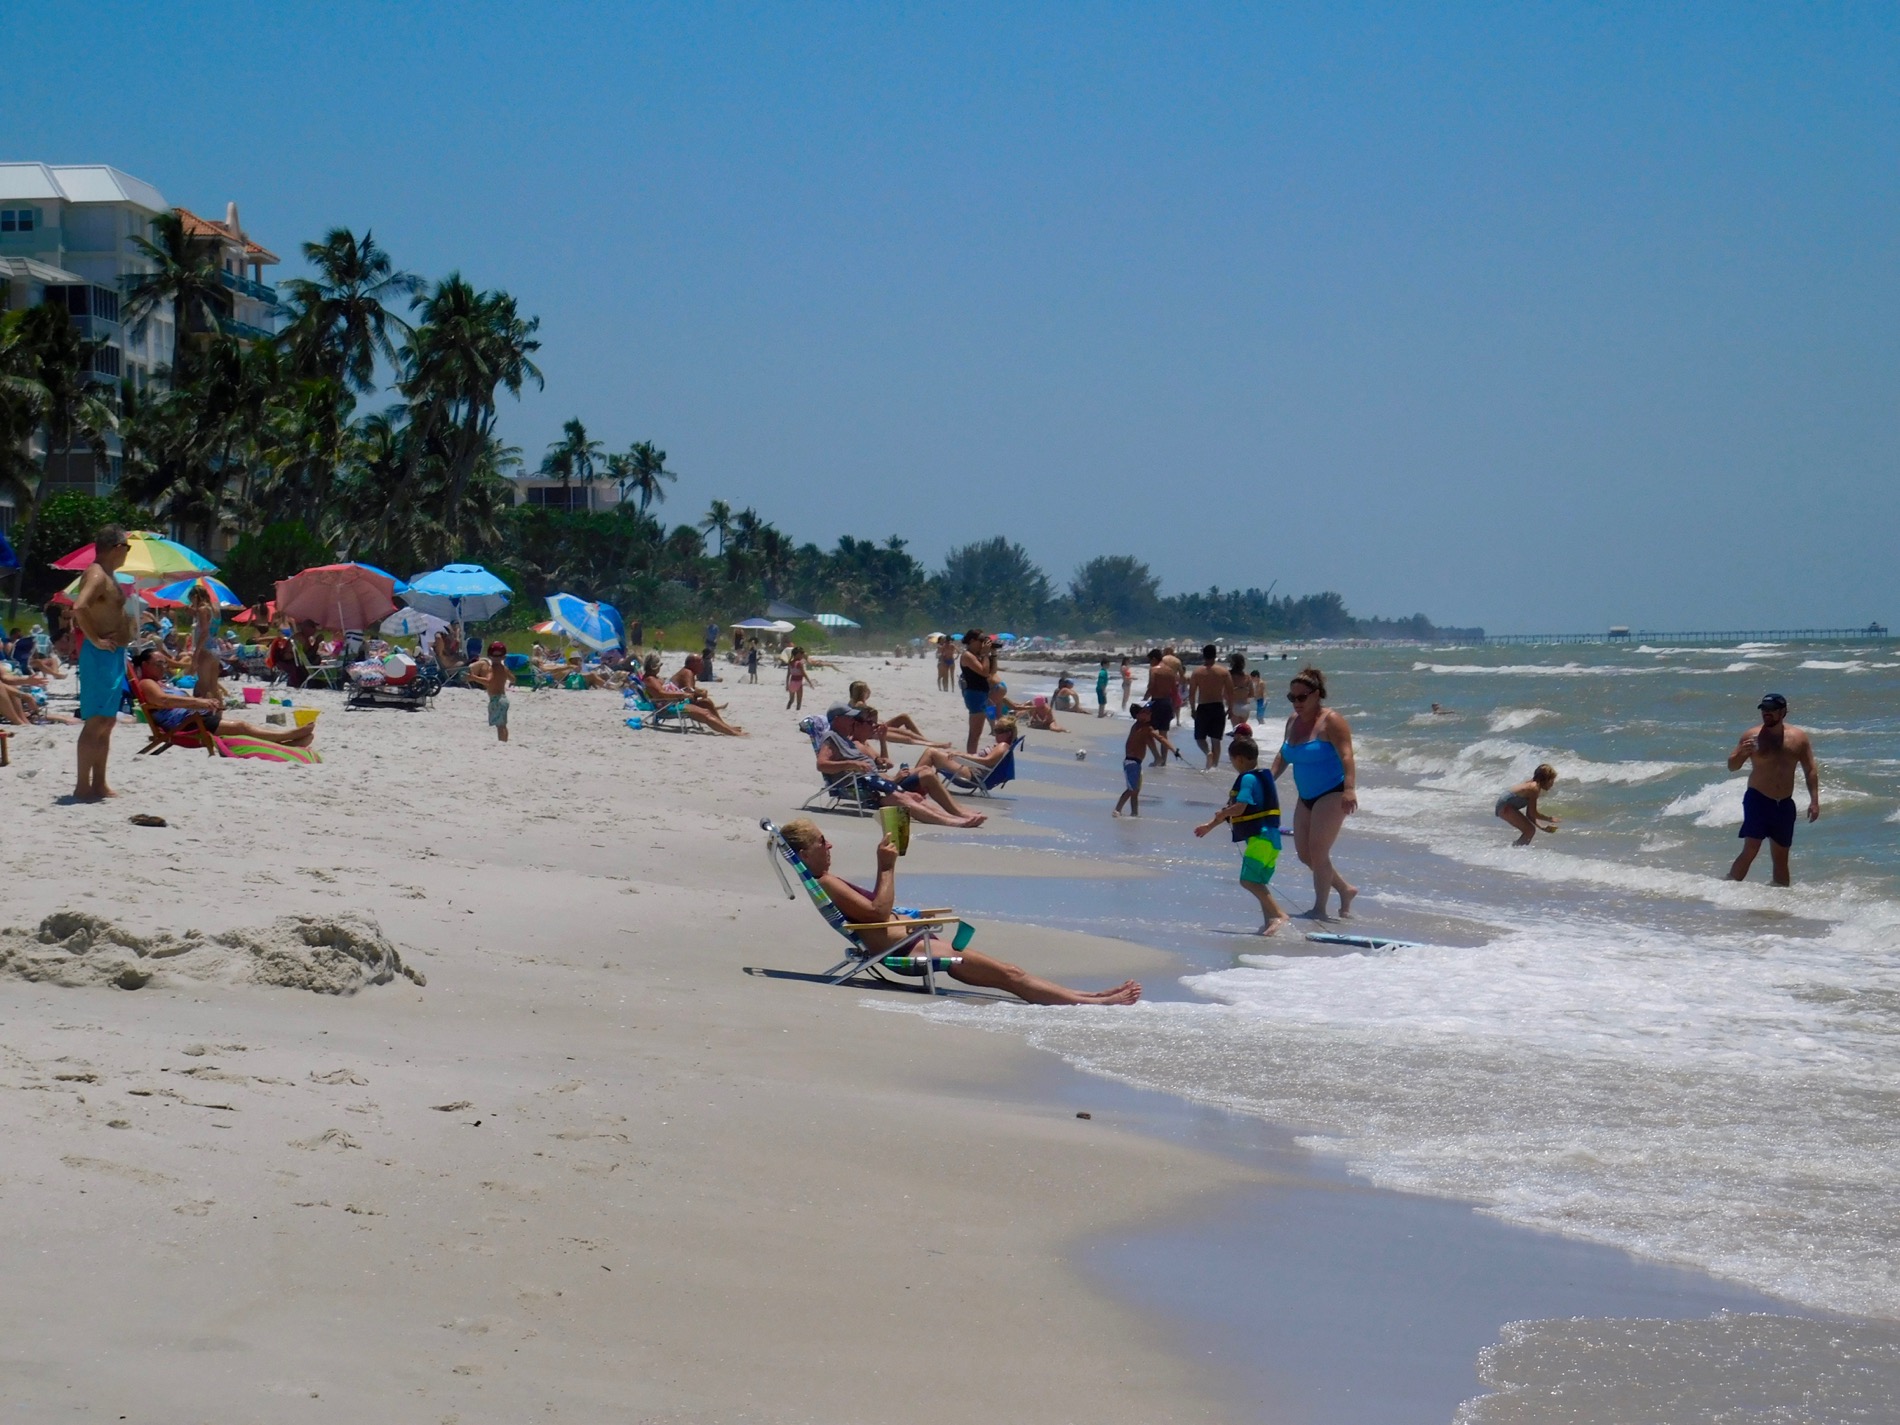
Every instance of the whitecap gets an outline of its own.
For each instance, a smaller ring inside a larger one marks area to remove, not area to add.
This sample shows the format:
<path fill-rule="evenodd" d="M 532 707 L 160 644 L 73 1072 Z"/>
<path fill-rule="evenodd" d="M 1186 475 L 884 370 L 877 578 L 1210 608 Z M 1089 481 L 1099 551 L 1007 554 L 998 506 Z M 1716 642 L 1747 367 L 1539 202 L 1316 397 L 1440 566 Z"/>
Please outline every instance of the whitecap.
<path fill-rule="evenodd" d="M 1694 792 L 1681 794 L 1661 809 L 1661 816 L 1692 817 L 1696 826 L 1715 827 L 1740 823 L 1742 812 L 1743 793 L 1747 786 L 1747 777 L 1737 777 L 1708 784 Z"/>
<path fill-rule="evenodd" d="M 1558 716 L 1555 712 L 1539 707 L 1526 708 L 1499 708 L 1488 717 L 1488 726 L 1492 732 L 1509 732 L 1527 726 L 1539 720 Z"/>

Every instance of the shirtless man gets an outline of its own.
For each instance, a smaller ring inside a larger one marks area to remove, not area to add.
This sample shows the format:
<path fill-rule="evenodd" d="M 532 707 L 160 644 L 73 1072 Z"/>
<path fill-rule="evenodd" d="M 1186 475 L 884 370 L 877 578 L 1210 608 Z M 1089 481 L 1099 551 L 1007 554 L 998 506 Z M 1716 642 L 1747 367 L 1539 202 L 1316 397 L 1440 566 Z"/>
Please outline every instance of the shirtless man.
<path fill-rule="evenodd" d="M 507 693 L 513 684 L 513 673 L 506 663 L 507 649 L 505 642 L 495 641 L 489 645 L 486 658 L 470 666 L 470 681 L 488 695 L 488 724 L 497 730 L 498 743 L 509 742 L 508 716 L 510 709 Z"/>
<path fill-rule="evenodd" d="M 1219 765 L 1228 713 L 1228 700 L 1232 687 L 1229 672 L 1219 664 L 1217 647 L 1211 643 L 1203 647 L 1201 663 L 1188 677 L 1195 741 L 1206 759 L 1206 767 L 1211 770 Z"/>
<path fill-rule="evenodd" d="M 1788 700 L 1780 693 L 1768 693 L 1758 705 L 1762 721 L 1742 735 L 1726 763 L 1732 772 L 1752 762 L 1743 804 L 1743 822 L 1739 834 L 1745 845 L 1730 868 L 1729 880 L 1744 881 L 1764 839 L 1771 843 L 1772 880 L 1775 885 L 1790 886 L 1789 856 L 1797 815 L 1794 792 L 1796 766 L 1801 769 L 1809 795 L 1807 818 L 1812 823 L 1820 817 L 1819 775 L 1808 732 L 1786 722 Z"/>
<path fill-rule="evenodd" d="M 848 922 L 868 926 L 905 919 L 895 913 L 895 867 L 899 850 L 888 836 L 877 845 L 875 888 L 866 890 L 832 873 L 832 846 L 815 823 L 803 818 L 788 823 L 781 832 Z M 1035 1005 L 1126 1005 L 1138 1001 L 1142 987 L 1132 980 L 1105 991 L 1090 993 L 1073 990 L 1029 974 L 1016 966 L 968 949 L 958 952 L 961 962 L 948 968 L 947 974 L 964 984 L 1001 990 Z M 907 931 L 901 925 L 858 931 L 863 943 L 876 952 L 903 942 Z M 931 943 L 922 953 L 940 953 L 948 948 Z"/>
<path fill-rule="evenodd" d="M 1151 649 L 1148 655 L 1149 673 L 1144 699 L 1149 705 L 1152 726 L 1164 735 L 1172 727 L 1180 677 L 1160 649 Z M 1157 741 L 1153 747 L 1153 765 L 1161 767 L 1166 765 L 1168 743 Z"/>
<path fill-rule="evenodd" d="M 177 732 L 189 717 L 196 715 L 211 733 L 226 736 L 238 736 L 287 746 L 308 747 L 314 738 L 314 723 L 282 731 L 234 720 L 224 714 L 222 700 L 170 693 L 162 682 L 168 670 L 163 655 L 157 648 L 146 648 L 138 655 L 134 665 L 140 695 L 156 725 L 170 732 Z"/>
<path fill-rule="evenodd" d="M 94 561 L 85 571 L 73 607 L 73 617 L 80 634 L 78 665 L 80 711 L 84 724 L 77 740 L 77 780 L 73 800 L 94 801 L 117 795 L 107 785 L 106 776 L 111 737 L 126 690 L 126 645 L 131 641 L 133 625 L 114 576 L 129 554 L 129 541 L 123 528 L 109 524 L 95 534 Z"/>

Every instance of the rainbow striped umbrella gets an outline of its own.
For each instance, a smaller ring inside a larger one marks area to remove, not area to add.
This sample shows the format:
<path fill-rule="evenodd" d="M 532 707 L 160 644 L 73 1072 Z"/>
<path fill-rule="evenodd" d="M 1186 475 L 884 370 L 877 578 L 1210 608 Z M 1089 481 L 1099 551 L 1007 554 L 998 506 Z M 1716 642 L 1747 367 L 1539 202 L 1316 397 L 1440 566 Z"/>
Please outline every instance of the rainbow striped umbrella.
<path fill-rule="evenodd" d="M 129 551 L 120 572 L 131 576 L 135 583 L 145 588 L 172 583 L 182 578 L 217 572 L 218 567 L 187 546 L 150 531 L 128 533 Z M 95 561 L 94 545 L 88 544 L 53 562 L 53 568 L 72 571 L 83 571 Z"/>

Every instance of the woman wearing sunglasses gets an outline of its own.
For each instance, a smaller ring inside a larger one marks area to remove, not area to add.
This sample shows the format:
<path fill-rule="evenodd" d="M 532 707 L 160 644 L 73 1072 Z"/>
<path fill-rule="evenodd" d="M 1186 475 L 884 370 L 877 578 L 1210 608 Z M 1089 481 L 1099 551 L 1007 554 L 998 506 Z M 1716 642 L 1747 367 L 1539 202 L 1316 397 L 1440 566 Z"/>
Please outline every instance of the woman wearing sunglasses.
<path fill-rule="evenodd" d="M 1294 820 L 1295 853 L 1313 875 L 1316 902 L 1304 917 L 1326 921 L 1330 894 L 1338 891 L 1340 917 L 1347 917 L 1357 890 L 1334 868 L 1330 854 L 1347 815 L 1357 812 L 1356 769 L 1349 724 L 1343 715 L 1324 706 L 1326 690 L 1323 672 L 1311 666 L 1303 668 L 1291 681 L 1287 698 L 1293 709 L 1271 769 L 1275 779 L 1289 766 L 1293 769 L 1298 800 Z"/>

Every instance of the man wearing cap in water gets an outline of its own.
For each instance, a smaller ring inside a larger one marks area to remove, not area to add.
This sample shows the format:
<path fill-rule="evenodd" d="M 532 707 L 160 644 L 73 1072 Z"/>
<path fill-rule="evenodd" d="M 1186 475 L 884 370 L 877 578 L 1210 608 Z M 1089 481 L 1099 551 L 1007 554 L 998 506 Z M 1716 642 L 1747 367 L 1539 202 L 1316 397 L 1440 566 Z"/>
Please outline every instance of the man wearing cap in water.
<path fill-rule="evenodd" d="M 1743 734 L 1727 761 L 1730 772 L 1750 763 L 1748 784 L 1743 797 L 1743 820 L 1739 835 L 1745 845 L 1729 871 L 1729 880 L 1744 880 L 1765 839 L 1771 843 L 1772 882 L 1783 887 L 1790 885 L 1789 854 L 1797 818 L 1794 790 L 1796 766 L 1802 770 L 1809 796 L 1807 819 L 1812 823 L 1820 817 L 1819 775 L 1808 732 L 1786 722 L 1788 701 L 1781 693 L 1767 693 L 1758 705 L 1762 722 Z"/>

